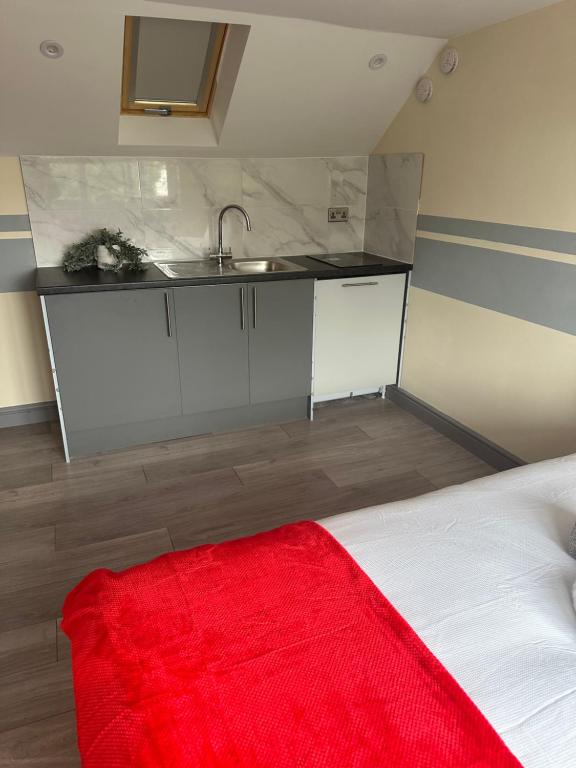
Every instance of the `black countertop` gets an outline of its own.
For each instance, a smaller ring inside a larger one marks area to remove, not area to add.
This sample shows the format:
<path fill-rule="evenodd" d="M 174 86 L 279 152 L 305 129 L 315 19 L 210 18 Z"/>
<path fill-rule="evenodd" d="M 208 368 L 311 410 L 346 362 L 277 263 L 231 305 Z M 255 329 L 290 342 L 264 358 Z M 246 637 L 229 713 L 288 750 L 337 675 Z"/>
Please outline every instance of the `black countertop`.
<path fill-rule="evenodd" d="M 160 288 L 208 284 L 249 283 L 276 280 L 290 280 L 307 278 L 328 279 L 358 277 L 385 274 L 407 273 L 412 270 L 412 265 L 382 257 L 378 258 L 378 263 L 369 266 L 339 267 L 323 263 L 307 256 L 282 257 L 282 259 L 306 268 L 300 271 L 258 274 L 228 274 L 219 276 L 197 277 L 182 279 L 167 278 L 155 265 L 149 264 L 144 272 L 129 272 L 115 273 L 94 268 L 77 272 L 65 272 L 59 267 L 41 267 L 36 270 L 36 291 L 40 295 L 75 293 L 116 290 L 129 290 L 147 288 Z"/>

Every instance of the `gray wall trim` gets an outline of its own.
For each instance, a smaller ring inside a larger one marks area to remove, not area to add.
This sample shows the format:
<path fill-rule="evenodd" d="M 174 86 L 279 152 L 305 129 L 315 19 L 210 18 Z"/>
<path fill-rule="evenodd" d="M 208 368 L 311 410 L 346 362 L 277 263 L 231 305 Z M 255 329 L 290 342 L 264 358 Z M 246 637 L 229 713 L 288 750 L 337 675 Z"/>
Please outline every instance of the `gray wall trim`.
<path fill-rule="evenodd" d="M 45 402 L 15 406 L 0 408 L 0 428 L 12 427 L 57 420 L 57 410 L 55 402 Z"/>
<path fill-rule="evenodd" d="M 570 232 L 471 220 L 435 216 L 420 214 L 418 218 L 418 229 L 423 231 L 491 241 L 569 254 L 576 254 L 576 233 Z"/>
<path fill-rule="evenodd" d="M 526 462 L 474 431 L 434 408 L 408 392 L 394 385 L 386 386 L 385 397 L 418 418 L 463 447 L 476 456 L 500 471 L 523 466 Z"/>
<path fill-rule="evenodd" d="M 0 216 L 0 232 L 5 232 L 28 231 L 31 229 L 29 216 L 26 214 L 5 214 Z"/>
<path fill-rule="evenodd" d="M 422 238 L 417 238 L 416 255 L 412 281 L 413 286 L 512 316 L 576 336 L 576 267 L 566 263 L 477 247 Z"/>
<path fill-rule="evenodd" d="M 35 285 L 35 274 L 36 264 L 34 248 L 32 239 L 0 239 L 0 293 L 8 292 L 29 291 L 33 290 Z"/>

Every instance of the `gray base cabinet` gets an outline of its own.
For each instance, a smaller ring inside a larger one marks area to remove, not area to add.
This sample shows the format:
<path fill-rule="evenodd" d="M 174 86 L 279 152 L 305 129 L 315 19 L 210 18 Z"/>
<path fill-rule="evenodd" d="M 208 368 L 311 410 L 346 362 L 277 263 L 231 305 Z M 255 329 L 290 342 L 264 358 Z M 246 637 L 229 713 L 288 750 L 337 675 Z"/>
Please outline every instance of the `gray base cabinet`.
<path fill-rule="evenodd" d="M 262 423 L 306 417 L 311 389 L 314 281 L 306 279 L 245 284 L 201 286 L 52 295 L 45 297 L 47 328 L 51 342 L 65 436 L 71 457 L 147 442 Z"/>
<path fill-rule="evenodd" d="M 218 285 L 174 288 L 174 297 L 182 396 L 183 414 L 190 414 L 237 407 L 250 404 L 249 380 L 248 331 L 246 321 L 246 301 L 247 287 L 243 285 Z"/>
<path fill-rule="evenodd" d="M 312 280 L 293 281 L 235 285 L 197 286 L 174 289 L 183 408 L 185 414 L 306 397 L 311 393 L 314 284 Z"/>
<path fill-rule="evenodd" d="M 314 283 L 311 279 L 281 282 L 261 283 L 250 286 L 250 332 L 249 345 L 250 377 L 250 402 L 256 404 L 311 395 L 311 382 L 313 326 Z"/>
<path fill-rule="evenodd" d="M 181 413 L 180 386 L 176 338 L 169 322 L 171 291 L 151 289 L 145 290 L 97 292 L 80 294 L 47 296 L 45 300 L 65 429 L 69 432 L 171 417 Z"/>

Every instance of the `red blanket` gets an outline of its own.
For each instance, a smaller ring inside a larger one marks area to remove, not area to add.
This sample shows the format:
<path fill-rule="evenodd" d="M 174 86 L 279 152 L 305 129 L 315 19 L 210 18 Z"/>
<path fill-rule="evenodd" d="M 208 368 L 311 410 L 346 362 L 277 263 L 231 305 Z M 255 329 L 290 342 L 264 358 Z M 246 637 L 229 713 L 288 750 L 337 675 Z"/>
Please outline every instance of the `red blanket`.
<path fill-rule="evenodd" d="M 79 744 L 85 768 L 190 768 L 194 767 L 295 768 L 519 768 L 519 764 L 468 697 L 341 546 L 319 524 L 304 522 L 245 539 L 171 554 L 118 574 L 102 569 L 91 574 L 66 598 L 63 627 L 72 641 Z"/>

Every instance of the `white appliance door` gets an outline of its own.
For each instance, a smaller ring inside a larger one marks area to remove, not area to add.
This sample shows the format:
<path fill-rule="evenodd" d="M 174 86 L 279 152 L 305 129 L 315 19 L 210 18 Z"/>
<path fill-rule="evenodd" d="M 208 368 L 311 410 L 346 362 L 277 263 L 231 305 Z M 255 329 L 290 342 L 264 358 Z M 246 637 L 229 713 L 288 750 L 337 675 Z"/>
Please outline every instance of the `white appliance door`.
<path fill-rule="evenodd" d="M 317 281 L 316 288 L 313 396 L 318 401 L 375 392 L 389 384 L 396 383 L 401 334 L 406 274 L 395 274 Z"/>

